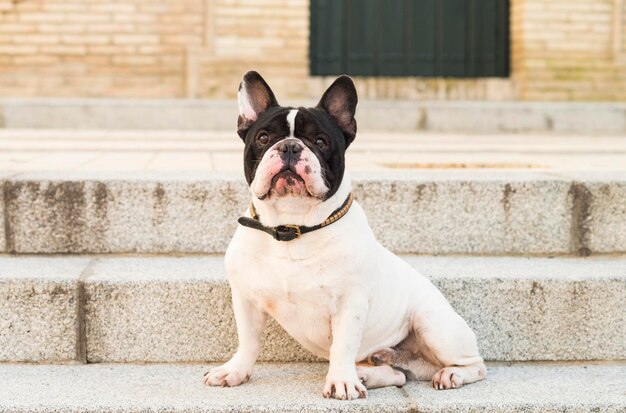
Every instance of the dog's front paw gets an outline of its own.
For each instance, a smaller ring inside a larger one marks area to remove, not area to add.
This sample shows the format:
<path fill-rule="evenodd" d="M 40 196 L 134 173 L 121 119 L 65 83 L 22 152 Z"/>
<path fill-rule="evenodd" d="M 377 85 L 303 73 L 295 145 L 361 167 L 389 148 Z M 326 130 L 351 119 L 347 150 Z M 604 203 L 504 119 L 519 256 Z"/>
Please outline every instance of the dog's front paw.
<path fill-rule="evenodd" d="M 237 386 L 249 380 L 251 373 L 251 369 L 248 369 L 229 363 L 223 365 L 212 369 L 208 372 L 204 374 L 204 381 L 205 385 L 212 386 L 230 387 Z"/>
<path fill-rule="evenodd" d="M 323 396 L 326 398 L 333 398 L 343 400 L 349 400 L 361 398 L 367 398 L 367 389 L 359 379 L 355 370 L 351 372 L 335 373 L 329 372 L 326 378 L 326 382 L 323 391 Z"/>

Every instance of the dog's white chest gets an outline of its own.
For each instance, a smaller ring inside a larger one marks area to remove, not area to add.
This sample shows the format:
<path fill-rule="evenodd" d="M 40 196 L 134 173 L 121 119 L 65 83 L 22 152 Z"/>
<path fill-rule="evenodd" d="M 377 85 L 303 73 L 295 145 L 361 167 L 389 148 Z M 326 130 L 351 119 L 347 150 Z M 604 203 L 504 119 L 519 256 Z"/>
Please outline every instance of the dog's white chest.
<path fill-rule="evenodd" d="M 325 270 L 324 263 L 314 260 L 298 260 L 298 265 L 293 264 L 294 259 L 290 256 L 283 258 L 260 258 L 250 257 L 249 265 L 234 274 L 231 281 L 241 286 L 247 296 L 272 317 L 294 338 L 310 351 L 321 357 L 327 357 L 332 339 L 330 320 L 332 315 L 337 311 L 338 299 L 341 292 L 337 287 L 339 274 Z"/>
<path fill-rule="evenodd" d="M 360 207 L 355 203 L 350 214 L 325 229 L 288 244 L 275 242 L 264 232 L 238 227 L 226 255 L 226 264 L 231 286 L 260 310 L 270 315 L 295 339 L 305 348 L 320 357 L 327 358 L 333 338 L 331 323 L 338 315 L 357 308 L 365 308 L 365 327 L 358 356 L 365 357 L 376 349 L 397 344 L 406 334 L 407 327 L 404 317 L 407 310 L 409 295 L 406 288 L 409 275 L 413 271 L 402 260 L 388 252 L 374 240 Z"/>

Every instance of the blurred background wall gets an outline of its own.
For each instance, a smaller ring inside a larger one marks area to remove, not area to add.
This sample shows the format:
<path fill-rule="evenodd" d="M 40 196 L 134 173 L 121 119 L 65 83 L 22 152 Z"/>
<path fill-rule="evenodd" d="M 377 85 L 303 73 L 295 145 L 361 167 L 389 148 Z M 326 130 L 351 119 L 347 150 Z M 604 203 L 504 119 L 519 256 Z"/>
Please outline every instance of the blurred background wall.
<path fill-rule="evenodd" d="M 239 0 L 0 0 L 0 96 L 62 97 L 233 98 L 242 73 L 253 67 L 269 79 L 277 95 L 291 99 L 318 97 L 334 72 L 354 74 L 361 97 L 374 99 L 598 101 L 626 100 L 626 0 L 445 0 L 401 1 Z M 382 52 L 398 49 L 404 67 L 392 74 L 386 73 L 388 59 Z M 506 63 L 493 74 L 474 70 L 482 59 L 495 59 Z M 411 43 L 413 35 L 430 42 L 424 51 Z M 446 60 L 455 67 L 465 66 L 465 72 L 453 74 L 445 72 Z M 421 70 L 414 59 L 422 59 L 431 66 Z M 371 38 L 359 36 L 356 20 Z M 336 59 L 335 65 L 319 65 L 325 58 Z M 354 64 L 358 59 L 355 49 L 365 53 L 362 63 Z M 497 49 L 478 51 L 477 44 Z M 404 40 L 395 43 L 394 32 Z"/>

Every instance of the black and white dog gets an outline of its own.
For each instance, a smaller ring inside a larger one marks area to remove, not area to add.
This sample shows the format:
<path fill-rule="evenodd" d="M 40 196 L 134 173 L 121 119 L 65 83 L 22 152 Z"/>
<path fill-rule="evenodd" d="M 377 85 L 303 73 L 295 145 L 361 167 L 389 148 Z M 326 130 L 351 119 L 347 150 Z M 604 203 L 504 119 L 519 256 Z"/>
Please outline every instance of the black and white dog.
<path fill-rule="evenodd" d="M 407 379 L 430 380 L 436 389 L 454 388 L 486 378 L 486 368 L 479 353 L 475 335 L 432 283 L 401 259 L 386 249 L 375 239 L 363 210 L 352 198 L 350 179 L 345 170 L 345 152 L 356 136 L 355 114 L 357 95 L 352 80 L 346 76 L 339 77 L 327 90 L 315 108 L 280 107 L 268 85 L 258 73 L 252 71 L 245 74 L 239 88 L 238 134 L 244 142 L 244 171 L 252 196 L 252 201 L 226 252 L 226 267 L 231 287 L 239 341 L 238 351 L 229 361 L 205 374 L 205 384 L 215 386 L 237 386 L 249 378 L 258 355 L 260 338 L 268 315 L 274 317 L 285 330 L 309 351 L 330 361 L 323 396 L 341 399 L 366 397 L 368 388 L 403 385 Z"/>

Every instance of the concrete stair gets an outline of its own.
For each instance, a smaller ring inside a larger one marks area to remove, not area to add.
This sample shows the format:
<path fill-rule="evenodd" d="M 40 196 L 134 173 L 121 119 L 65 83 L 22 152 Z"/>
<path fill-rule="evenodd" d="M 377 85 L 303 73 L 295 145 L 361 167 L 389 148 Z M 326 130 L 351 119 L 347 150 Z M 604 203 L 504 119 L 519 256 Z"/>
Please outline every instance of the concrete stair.
<path fill-rule="evenodd" d="M 488 380 L 452 391 L 433 391 L 426 382 L 370 391 L 370 399 L 348 402 L 324 400 L 320 394 L 327 365 L 306 352 L 273 321 L 267 328 L 260 364 L 251 382 L 237 389 L 205 388 L 200 376 L 213 364 L 227 359 L 236 349 L 236 335 L 222 255 L 249 198 L 240 174 L 216 173 L 89 173 L 77 172 L 0 174 L 0 326 L 0 402 L 0 413 L 95 411 L 136 412 L 354 411 L 425 412 L 622 412 L 626 409 L 626 172 L 511 171 L 455 171 L 354 173 L 354 191 L 379 239 L 433 281 L 477 333 L 482 354 L 490 363 Z"/>
<path fill-rule="evenodd" d="M 585 412 L 620 413 L 626 411 L 626 366 L 625 362 L 586 363 L 533 363 L 511 364 L 492 363 L 488 365 L 489 375 L 487 380 L 452 390 L 436 391 L 426 382 L 410 382 L 400 389 L 394 387 L 371 390 L 368 399 L 349 401 L 327 400 L 321 397 L 326 364 L 267 364 L 257 366 L 250 382 L 236 388 L 208 388 L 202 384 L 202 375 L 211 365 L 136 365 L 104 364 L 73 366 L 27 365 L 0 365 L 0 413 L 99 412 L 119 412 L 138 413 L 164 411 L 175 413 L 213 412 L 217 413 L 262 411 L 269 412 L 489 412 L 497 413 L 562 412 Z"/>
<path fill-rule="evenodd" d="M 434 131 L 445 132 L 456 131 L 480 133 L 519 132 L 533 132 L 622 135 L 626 133 L 626 103 L 560 102 L 410 101 L 360 100 L 357 110 L 359 130 L 412 131 Z M 104 129 L 161 129 L 233 130 L 237 113 L 235 100 L 133 99 L 85 99 L 5 98 L 0 100 L 0 127 L 11 128 Z M 285 106 L 314 106 L 317 101 L 281 101 Z"/>
<path fill-rule="evenodd" d="M 354 173 L 354 194 L 368 214 L 370 223 L 379 240 L 394 252 L 428 254 L 532 255 L 579 255 L 625 253 L 626 246 L 626 172 L 570 172 L 482 171 L 401 172 Z M 240 174 L 214 173 L 80 173 L 76 172 L 34 173 L 1 175 L 0 212 L 6 225 L 0 227 L 0 250 L 12 253 L 223 253 L 236 226 L 236 219 L 249 203 L 249 194 Z"/>
<path fill-rule="evenodd" d="M 576 170 L 581 171 L 626 171 L 626 140 L 621 136 L 534 133 L 526 134 L 502 133 L 482 135 L 469 132 L 465 133 L 364 131 L 359 127 L 358 139 L 346 153 L 347 170 L 371 172 L 390 170 L 408 171 L 442 169 L 464 170 L 469 169 L 548 171 Z M 46 171 L 82 171 L 207 172 L 216 171 L 241 173 L 241 160 L 243 144 L 234 131 L 185 130 L 59 129 L 0 129 L 0 167 L 7 172 Z"/>
<path fill-rule="evenodd" d="M 0 358 L 4 361 L 155 362 L 219 361 L 228 359 L 236 348 L 236 333 L 222 255 L 177 257 L 77 257 L 5 256 L 0 259 L 0 296 L 6 297 L 0 305 Z M 449 257 L 403 256 L 409 263 L 433 280 L 477 334 L 482 354 L 488 360 L 508 361 L 531 360 L 597 360 L 626 359 L 626 258 L 604 257 L 582 258 Z M 278 325 L 272 322 L 267 330 L 261 360 L 286 362 L 317 360 L 291 339 Z"/>

